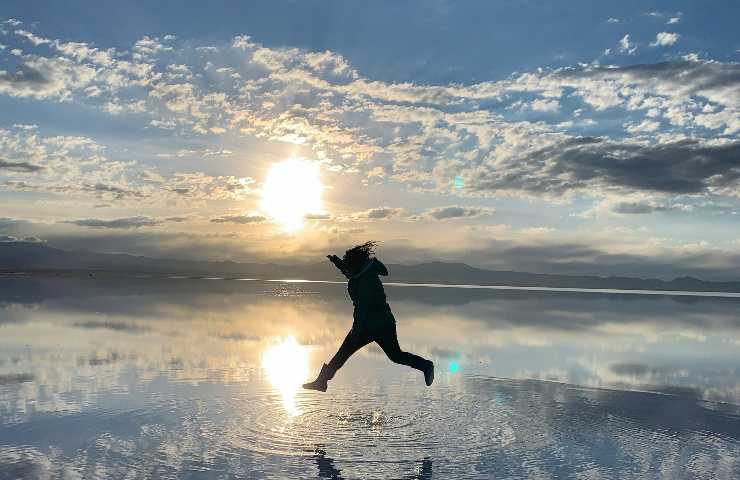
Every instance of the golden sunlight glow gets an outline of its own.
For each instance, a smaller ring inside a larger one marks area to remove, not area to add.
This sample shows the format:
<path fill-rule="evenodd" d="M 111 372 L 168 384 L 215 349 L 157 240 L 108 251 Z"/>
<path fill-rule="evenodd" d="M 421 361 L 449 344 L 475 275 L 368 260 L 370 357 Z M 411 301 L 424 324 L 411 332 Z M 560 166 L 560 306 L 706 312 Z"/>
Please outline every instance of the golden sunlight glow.
<path fill-rule="evenodd" d="M 264 183 L 262 195 L 262 207 L 267 214 L 281 224 L 286 231 L 294 231 L 302 228 L 305 216 L 310 213 L 318 213 L 322 208 L 321 195 L 323 187 L 320 179 L 318 163 L 299 158 L 293 158 L 276 164 L 269 171 Z"/>
<path fill-rule="evenodd" d="M 294 416 L 301 413 L 295 402 L 295 395 L 307 378 L 308 374 L 308 348 L 298 344 L 295 338 L 291 336 L 267 349 L 262 356 L 262 366 L 274 388 L 280 392 L 284 408 L 289 415 Z"/>

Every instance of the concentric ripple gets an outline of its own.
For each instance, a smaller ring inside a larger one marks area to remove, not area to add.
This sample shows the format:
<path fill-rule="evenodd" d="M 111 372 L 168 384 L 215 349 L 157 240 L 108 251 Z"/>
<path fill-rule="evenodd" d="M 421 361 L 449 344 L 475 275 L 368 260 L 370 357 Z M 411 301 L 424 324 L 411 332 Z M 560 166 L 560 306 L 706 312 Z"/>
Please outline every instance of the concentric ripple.
<path fill-rule="evenodd" d="M 301 393 L 296 400 L 302 414 L 292 417 L 282 409 L 280 396 L 266 388 L 250 399 L 252 413 L 241 419 L 246 423 L 238 441 L 246 450 L 273 458 L 310 457 L 355 471 L 395 472 L 394 468 L 407 469 L 426 458 L 425 469 L 445 479 L 444 471 L 458 478 L 486 478 L 513 471 L 525 478 L 539 472 L 566 472 L 568 477 L 583 474 L 619 475 L 628 472 L 649 476 L 659 464 L 671 464 L 676 473 L 675 478 L 690 478 L 698 467 L 714 473 L 706 458 L 732 458 L 731 472 L 736 473 L 740 456 L 740 420 L 736 412 L 720 414 L 725 426 L 722 432 L 710 434 L 699 427 L 704 422 L 718 421 L 717 412 L 693 400 L 646 393 L 592 390 L 539 381 L 519 381 L 478 377 L 458 377 L 431 390 L 409 381 L 383 386 L 354 383 L 335 386 L 327 394 Z M 656 415 L 668 406 L 694 418 L 688 423 Z M 602 457 L 607 450 L 615 455 L 609 460 Z"/>

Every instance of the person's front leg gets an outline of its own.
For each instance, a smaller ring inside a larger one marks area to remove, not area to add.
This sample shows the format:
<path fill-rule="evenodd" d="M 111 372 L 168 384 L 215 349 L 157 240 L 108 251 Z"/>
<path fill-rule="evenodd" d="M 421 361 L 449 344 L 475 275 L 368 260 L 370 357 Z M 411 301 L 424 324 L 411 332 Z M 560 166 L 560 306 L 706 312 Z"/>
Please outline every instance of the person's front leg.
<path fill-rule="evenodd" d="M 362 331 L 354 326 L 348 333 L 337 352 L 328 364 L 331 371 L 331 375 L 330 380 L 334 375 L 354 353 L 369 343 L 371 342 L 364 338 Z"/>

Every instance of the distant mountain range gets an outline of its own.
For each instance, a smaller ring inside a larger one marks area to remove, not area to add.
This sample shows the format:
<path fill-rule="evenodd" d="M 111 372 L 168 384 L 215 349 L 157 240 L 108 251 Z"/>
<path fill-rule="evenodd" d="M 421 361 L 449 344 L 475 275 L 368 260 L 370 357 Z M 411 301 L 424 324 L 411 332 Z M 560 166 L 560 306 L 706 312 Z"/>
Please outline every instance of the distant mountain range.
<path fill-rule="evenodd" d="M 137 274 L 240 277 L 271 279 L 345 280 L 328 261 L 305 265 L 290 265 L 270 263 L 243 263 L 228 261 L 200 261 L 151 258 L 126 254 L 111 254 L 81 251 L 66 251 L 40 243 L 18 242 L 0 243 L 0 272 L 17 272 L 50 273 L 54 272 L 79 273 L 101 272 Z M 705 281 L 690 277 L 681 277 L 671 280 L 611 277 L 542 274 L 481 269 L 462 263 L 431 262 L 413 265 L 387 264 L 390 274 L 388 281 L 410 283 L 426 283 L 571 288 L 657 290 L 740 292 L 740 281 L 725 282 Z"/>

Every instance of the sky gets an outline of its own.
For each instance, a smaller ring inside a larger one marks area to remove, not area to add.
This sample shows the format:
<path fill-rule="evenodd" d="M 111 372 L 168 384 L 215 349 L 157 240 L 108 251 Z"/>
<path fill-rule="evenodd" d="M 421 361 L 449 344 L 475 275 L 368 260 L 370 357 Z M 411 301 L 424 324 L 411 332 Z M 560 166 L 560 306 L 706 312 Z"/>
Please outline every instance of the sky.
<path fill-rule="evenodd" d="M 738 279 L 740 256 L 740 40 L 736 26 L 740 5 L 737 1 L 537 1 L 533 0 L 368 2 L 351 1 L 181 2 L 41 2 L 4 1 L 0 13 L 0 242 L 34 241 L 65 249 L 128 253 L 170 258 L 248 261 L 313 262 L 370 239 L 380 241 L 379 254 L 387 262 L 459 261 L 486 268 L 552 273 Z"/>

